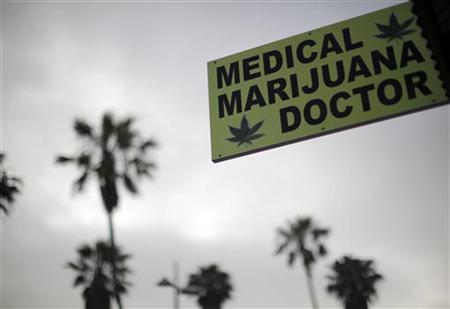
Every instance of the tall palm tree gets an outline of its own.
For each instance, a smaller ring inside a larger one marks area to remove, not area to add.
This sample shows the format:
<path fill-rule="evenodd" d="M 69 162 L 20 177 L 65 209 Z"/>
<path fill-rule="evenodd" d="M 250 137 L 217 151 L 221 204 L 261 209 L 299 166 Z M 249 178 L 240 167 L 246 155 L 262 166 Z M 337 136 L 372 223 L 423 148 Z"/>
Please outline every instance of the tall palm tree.
<path fill-rule="evenodd" d="M 208 266 L 200 268 L 198 272 L 190 275 L 186 290 L 191 292 L 186 294 L 196 295 L 198 298 L 198 304 L 204 309 L 220 309 L 223 303 L 227 300 L 231 298 L 232 286 L 230 277 L 227 273 L 222 271 L 217 265 L 213 264 Z"/>
<path fill-rule="evenodd" d="M 126 265 L 126 262 L 130 256 L 121 252 L 118 248 L 114 250 L 109 243 L 98 241 L 93 247 L 86 245 L 81 246 L 77 251 L 78 257 L 75 262 L 68 262 L 67 266 L 76 271 L 76 276 L 73 285 L 75 286 L 84 285 L 83 294 L 86 309 L 111 309 L 111 298 L 118 294 L 127 293 L 127 286 L 131 285 L 126 280 L 126 276 L 130 271 Z M 115 265 L 116 284 L 113 278 L 113 265 Z"/>
<path fill-rule="evenodd" d="M 276 251 L 276 255 L 286 252 L 288 255 L 288 265 L 293 266 L 296 260 L 301 258 L 306 274 L 308 290 L 310 295 L 312 306 L 314 309 L 318 309 L 318 303 L 313 283 L 312 267 L 318 258 L 326 255 L 327 251 L 322 239 L 329 234 L 329 230 L 316 226 L 312 219 L 307 217 L 300 217 L 292 222 L 288 222 L 287 228 L 278 228 L 277 232 L 281 240 Z"/>
<path fill-rule="evenodd" d="M 77 191 L 82 191 L 89 177 L 93 174 L 97 179 L 103 203 L 108 218 L 110 245 L 116 248 L 113 224 L 113 211 L 118 207 L 119 199 L 118 184 L 122 183 L 128 191 L 135 195 L 138 191 L 135 182 L 144 176 L 150 176 L 155 164 L 147 158 L 149 149 L 153 148 L 157 145 L 153 139 L 141 140 L 137 132 L 132 129 L 133 119 L 127 118 L 116 121 L 110 113 L 105 113 L 102 120 L 101 127 L 95 131 L 88 123 L 80 119 L 76 119 L 74 125 L 75 132 L 84 142 L 81 151 L 73 156 L 58 155 L 56 162 L 61 164 L 74 163 L 81 169 L 81 175 L 75 181 L 74 186 Z M 120 294 L 116 294 L 116 300 L 120 309 L 122 309 Z M 113 263 L 113 277 L 115 277 L 115 267 Z"/>
<path fill-rule="evenodd" d="M 17 177 L 9 175 L 4 168 L 4 164 L 5 154 L 0 153 L 0 163 L 1 167 L 0 184 L 0 209 L 6 214 L 10 213 L 8 207 L 14 202 L 16 197 L 20 192 L 19 187 L 22 181 Z"/>
<path fill-rule="evenodd" d="M 343 301 L 346 309 L 367 309 L 369 304 L 376 295 L 375 283 L 383 279 L 382 275 L 376 272 L 372 260 L 362 260 L 349 256 L 345 256 L 332 265 L 332 274 L 328 276 L 329 284 L 327 287 L 328 292 L 336 294 L 337 297 Z"/>

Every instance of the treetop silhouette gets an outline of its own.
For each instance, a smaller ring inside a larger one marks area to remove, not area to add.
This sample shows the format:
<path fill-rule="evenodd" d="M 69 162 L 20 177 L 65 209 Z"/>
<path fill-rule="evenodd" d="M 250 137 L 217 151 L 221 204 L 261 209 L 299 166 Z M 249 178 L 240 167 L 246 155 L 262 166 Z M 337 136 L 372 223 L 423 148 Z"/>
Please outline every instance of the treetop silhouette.
<path fill-rule="evenodd" d="M 0 210 L 4 212 L 7 216 L 9 213 L 9 208 L 15 201 L 16 196 L 21 192 L 19 188 L 22 183 L 21 179 L 15 176 L 11 176 L 4 168 L 4 161 L 6 157 L 5 153 L 0 153 L 0 164 L 1 168 L 0 187 Z"/>
<path fill-rule="evenodd" d="M 105 113 L 102 118 L 100 128 L 95 129 L 85 121 L 81 119 L 76 119 L 73 126 L 76 134 L 83 142 L 83 146 L 79 152 L 71 156 L 63 155 L 57 156 L 56 162 L 61 164 L 74 163 L 81 171 L 80 176 L 75 180 L 74 185 L 77 190 L 82 191 L 91 174 L 96 175 L 104 208 L 107 212 L 110 242 L 111 246 L 115 249 L 115 238 L 112 215 L 119 204 L 118 184 L 122 183 L 127 190 L 133 194 L 138 192 L 136 182 L 145 176 L 151 177 L 151 172 L 157 166 L 148 158 L 149 150 L 156 147 L 156 142 L 152 139 L 142 139 L 138 133 L 133 128 L 134 119 L 130 117 L 116 120 L 111 113 Z M 116 293 L 116 299 L 119 309 L 122 309 L 120 294 Z M 115 260 L 113 258 L 113 277 L 115 277 L 114 264 Z"/>
<path fill-rule="evenodd" d="M 104 206 L 107 211 L 111 212 L 118 206 L 119 200 L 119 196 L 117 188 L 117 180 L 121 181 L 126 189 L 134 195 L 138 192 L 136 181 L 144 176 L 151 177 L 151 172 L 156 166 L 152 161 L 148 159 L 148 150 L 156 147 L 156 142 L 152 139 L 142 140 L 139 135 L 132 127 L 134 120 L 130 117 L 115 121 L 111 113 L 105 113 L 99 130 L 94 130 L 86 121 L 77 118 L 74 123 L 74 129 L 78 137 L 82 138 L 84 142 L 82 150 L 73 156 L 59 155 L 56 161 L 62 164 L 69 163 L 76 164 L 81 170 L 80 176 L 75 180 L 74 185 L 77 191 L 82 191 L 91 174 L 95 174 L 99 182 L 100 190 Z"/>
<path fill-rule="evenodd" d="M 114 249 L 107 242 L 99 241 L 93 246 L 86 244 L 79 247 L 77 251 L 79 257 L 73 262 L 68 262 L 67 266 L 76 272 L 76 276 L 73 283 L 74 286 L 84 286 L 83 293 L 86 309 L 110 309 L 111 298 L 121 294 L 127 293 L 127 288 L 131 285 L 126 279 L 127 275 L 131 272 L 126 263 L 131 256 L 123 253 L 118 247 Z"/>
<path fill-rule="evenodd" d="M 286 228 L 278 228 L 277 233 L 280 238 L 280 242 L 276 251 L 276 254 L 287 253 L 289 266 L 293 266 L 297 259 L 301 259 L 303 265 L 307 276 L 307 284 L 311 300 L 312 306 L 314 309 L 318 308 L 318 304 L 313 283 L 312 268 L 313 264 L 321 257 L 325 256 L 327 252 L 326 248 L 323 242 L 323 238 L 329 234 L 329 229 L 322 228 L 318 227 L 314 221 L 308 217 L 299 217 L 292 222 L 288 222 Z"/>
<path fill-rule="evenodd" d="M 329 283 L 327 287 L 327 291 L 332 294 L 335 294 L 345 305 L 345 309 L 364 309 L 368 308 L 368 304 L 376 297 L 376 291 L 375 286 L 377 282 L 383 279 L 382 275 L 376 272 L 374 268 L 374 262 L 371 260 L 363 260 L 351 257 L 352 256 L 344 256 L 333 264 L 331 268 L 332 274 L 327 276 Z"/>
<path fill-rule="evenodd" d="M 231 298 L 231 293 L 233 289 L 230 276 L 229 274 L 223 271 L 215 264 L 213 264 L 200 268 L 199 271 L 190 275 L 186 290 L 191 292 L 192 295 L 196 295 L 198 298 L 198 304 L 204 309 L 220 309 L 223 303 L 227 300 Z"/>

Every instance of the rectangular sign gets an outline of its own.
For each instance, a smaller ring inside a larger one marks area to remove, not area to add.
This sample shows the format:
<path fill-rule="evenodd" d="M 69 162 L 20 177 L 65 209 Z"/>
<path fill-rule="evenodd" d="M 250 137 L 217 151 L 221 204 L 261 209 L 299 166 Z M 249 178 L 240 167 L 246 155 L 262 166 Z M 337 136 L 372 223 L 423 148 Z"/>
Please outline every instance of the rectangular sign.
<path fill-rule="evenodd" d="M 440 105 L 446 104 L 447 98 L 432 56 L 410 3 L 405 3 L 288 38 L 209 62 L 208 73 L 212 160 L 216 162 L 369 123 Z"/>

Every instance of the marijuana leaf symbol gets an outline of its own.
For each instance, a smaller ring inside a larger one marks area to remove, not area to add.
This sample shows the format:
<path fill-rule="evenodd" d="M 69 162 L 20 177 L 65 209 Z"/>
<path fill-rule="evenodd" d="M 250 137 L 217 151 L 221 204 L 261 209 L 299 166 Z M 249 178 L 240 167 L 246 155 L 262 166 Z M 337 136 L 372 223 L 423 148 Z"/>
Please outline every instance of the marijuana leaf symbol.
<path fill-rule="evenodd" d="M 244 113 L 242 120 L 241 118 L 240 128 L 236 128 L 229 125 L 229 129 L 233 137 L 227 138 L 228 141 L 235 143 L 239 146 L 245 143 L 251 145 L 253 140 L 257 139 L 263 136 L 265 134 L 255 134 L 261 127 L 264 121 L 258 122 L 254 126 L 250 127 L 247 119 Z"/>
<path fill-rule="evenodd" d="M 382 32 L 374 36 L 381 39 L 387 39 L 389 43 L 394 39 L 398 39 L 403 40 L 403 36 L 407 35 L 411 33 L 415 32 L 415 29 L 407 29 L 412 23 L 414 18 L 412 17 L 408 19 L 404 22 L 400 24 L 395 14 L 393 12 L 390 16 L 388 25 L 384 25 L 376 23 L 377 28 Z"/>

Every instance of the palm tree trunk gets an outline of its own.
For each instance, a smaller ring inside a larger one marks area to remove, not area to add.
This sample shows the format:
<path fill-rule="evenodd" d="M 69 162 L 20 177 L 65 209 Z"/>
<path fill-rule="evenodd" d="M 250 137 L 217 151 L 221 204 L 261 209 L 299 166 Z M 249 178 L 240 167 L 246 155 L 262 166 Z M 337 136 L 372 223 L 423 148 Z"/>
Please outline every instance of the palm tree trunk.
<path fill-rule="evenodd" d="M 307 280 L 307 284 L 310 297 L 311 303 L 313 309 L 318 309 L 319 307 L 317 298 L 313 283 L 312 274 L 310 269 L 306 268 Z"/>
<path fill-rule="evenodd" d="M 115 259 L 116 248 L 114 234 L 113 224 L 112 215 L 112 211 L 109 211 L 108 214 L 109 231 L 110 235 L 110 242 L 112 249 L 113 255 L 112 259 L 112 263 L 113 281 L 114 289 L 116 289 L 117 285 L 116 264 L 115 262 L 116 258 Z M 122 304 L 120 294 L 115 292 L 114 290 L 114 294 L 119 309 L 122 309 Z"/>
<path fill-rule="evenodd" d="M 221 309 L 221 303 L 219 302 L 212 302 L 205 304 L 201 305 L 201 308 L 204 309 Z"/>

